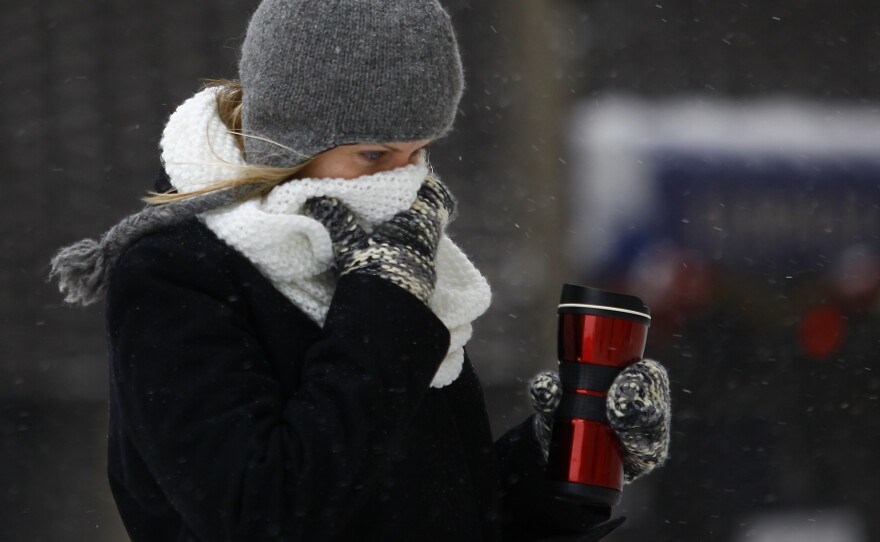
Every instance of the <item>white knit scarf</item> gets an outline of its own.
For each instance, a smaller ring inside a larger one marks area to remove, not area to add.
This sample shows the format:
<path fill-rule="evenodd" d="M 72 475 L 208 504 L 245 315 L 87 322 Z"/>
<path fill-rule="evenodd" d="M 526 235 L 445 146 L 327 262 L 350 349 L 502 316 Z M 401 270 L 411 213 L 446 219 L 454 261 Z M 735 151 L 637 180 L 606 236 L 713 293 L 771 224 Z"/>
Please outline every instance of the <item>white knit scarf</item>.
<path fill-rule="evenodd" d="M 293 180 L 276 187 L 264 198 L 259 197 L 199 215 L 204 224 L 225 242 L 249 259 L 276 288 L 315 322 L 323 325 L 335 287 L 332 246 L 328 231 L 318 222 L 301 214 L 304 201 L 315 196 L 333 196 L 346 204 L 363 227 L 368 230 L 410 206 L 429 171 L 423 163 L 349 180 L 327 178 Z M 241 152 L 216 111 L 215 89 L 208 88 L 199 92 L 181 105 L 170 117 L 161 139 L 162 159 L 173 186 L 182 194 L 239 176 L 245 163 Z M 460 249 L 444 234 L 439 243 L 436 258 L 437 281 L 429 307 L 451 332 L 450 347 L 430 386 L 437 388 L 447 386 L 459 376 L 463 363 L 463 347 L 472 335 L 472 322 L 489 307 L 491 295 L 488 283 Z"/>

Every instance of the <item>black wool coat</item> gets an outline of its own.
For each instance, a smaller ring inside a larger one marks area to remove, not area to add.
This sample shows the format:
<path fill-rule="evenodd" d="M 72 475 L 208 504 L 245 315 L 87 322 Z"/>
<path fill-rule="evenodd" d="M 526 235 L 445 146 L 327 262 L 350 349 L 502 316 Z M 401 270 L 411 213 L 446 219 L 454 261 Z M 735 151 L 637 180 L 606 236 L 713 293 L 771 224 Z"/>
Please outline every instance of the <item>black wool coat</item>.
<path fill-rule="evenodd" d="M 529 419 L 493 444 L 479 382 L 469 359 L 456 382 L 439 390 L 428 386 L 450 343 L 447 329 L 425 305 L 403 289 L 376 277 L 351 274 L 340 278 L 323 328 L 319 327 L 277 290 L 245 257 L 225 244 L 195 217 L 137 239 L 123 251 L 111 275 L 106 303 L 106 323 L 110 368 L 109 483 L 123 522 L 132 541 L 308 541 L 331 540 L 510 541 L 591 532 L 585 540 L 597 540 L 610 528 L 596 524 L 609 518 L 609 509 L 581 507 L 555 500 L 542 489 L 543 469 Z"/>

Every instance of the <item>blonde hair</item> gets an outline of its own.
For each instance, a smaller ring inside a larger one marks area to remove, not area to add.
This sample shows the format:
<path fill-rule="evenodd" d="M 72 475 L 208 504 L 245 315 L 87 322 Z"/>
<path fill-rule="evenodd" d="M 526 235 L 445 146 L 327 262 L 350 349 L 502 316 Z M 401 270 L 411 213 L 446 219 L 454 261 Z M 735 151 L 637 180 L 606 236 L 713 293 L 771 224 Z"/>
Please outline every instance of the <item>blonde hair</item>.
<path fill-rule="evenodd" d="M 244 188 L 242 200 L 258 195 L 263 197 L 280 184 L 292 178 L 310 163 L 311 159 L 291 167 L 282 168 L 260 165 L 250 165 L 240 166 L 242 175 L 234 180 L 222 181 L 205 188 L 181 194 L 170 191 L 166 193 L 150 192 L 141 200 L 148 204 L 159 205 L 187 199 L 227 188 Z M 242 131 L 242 86 L 238 80 L 207 80 L 202 88 L 218 87 L 216 102 L 219 115 L 241 151 L 245 152 Z"/>

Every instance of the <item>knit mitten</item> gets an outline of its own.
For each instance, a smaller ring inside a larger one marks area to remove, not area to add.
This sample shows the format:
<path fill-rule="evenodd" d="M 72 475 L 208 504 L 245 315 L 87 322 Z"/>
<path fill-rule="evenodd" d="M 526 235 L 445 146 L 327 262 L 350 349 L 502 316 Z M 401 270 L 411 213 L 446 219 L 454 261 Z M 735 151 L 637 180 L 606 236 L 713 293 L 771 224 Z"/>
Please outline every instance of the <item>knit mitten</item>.
<path fill-rule="evenodd" d="M 309 199 L 304 206 L 304 213 L 322 223 L 330 233 L 337 268 L 341 276 L 350 273 L 374 275 L 389 281 L 405 289 L 427 304 L 432 296 L 436 280 L 435 257 L 438 243 L 455 209 L 455 201 L 446 186 L 430 175 L 422 185 L 412 206 L 379 225 L 369 234 L 357 223 L 352 213 L 344 203 L 332 197 L 322 197 Z"/>
<path fill-rule="evenodd" d="M 670 438 L 671 404 L 668 375 L 664 367 L 655 361 L 650 359 L 640 361 L 624 369 L 615 379 L 608 393 L 606 405 L 609 422 L 616 435 L 620 440 L 624 450 L 624 470 L 625 480 L 629 482 L 649 472 L 667 459 Z"/>
<path fill-rule="evenodd" d="M 664 367 L 655 361 L 646 358 L 622 370 L 614 380 L 609 390 L 606 401 L 607 416 L 611 427 L 621 444 L 623 455 L 625 482 L 630 482 L 646 474 L 665 461 L 668 455 L 671 414 L 671 405 L 668 376 Z M 536 412 L 534 427 L 536 437 L 546 460 L 548 454 L 554 412 L 560 401 L 562 394 L 558 373 L 548 371 L 537 374 L 530 384 L 530 397 Z"/>

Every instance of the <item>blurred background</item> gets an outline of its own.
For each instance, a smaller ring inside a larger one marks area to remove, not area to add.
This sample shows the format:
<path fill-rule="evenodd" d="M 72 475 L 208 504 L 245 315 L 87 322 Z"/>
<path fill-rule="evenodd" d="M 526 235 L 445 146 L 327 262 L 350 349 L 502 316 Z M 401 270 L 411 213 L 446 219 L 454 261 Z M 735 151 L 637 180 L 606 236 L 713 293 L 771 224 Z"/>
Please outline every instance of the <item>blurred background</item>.
<path fill-rule="evenodd" d="M 873 0 L 729 2 L 699 0 L 448 0 L 464 55 L 468 85 L 454 133 L 432 150 L 431 161 L 462 202 L 452 233 L 493 284 L 494 306 L 478 323 L 469 351 L 484 382 L 493 428 L 498 435 L 530 414 L 524 386 L 536 371 L 555 367 L 555 309 L 563 281 L 639 294 L 654 313 L 647 352 L 671 370 L 674 410 L 672 455 L 666 467 L 627 487 L 617 511 L 630 518 L 611 541 L 880 541 L 880 365 L 880 6 Z M 235 77 L 237 52 L 255 0 L 152 2 L 49 0 L 5 3 L 0 26 L 0 84 L 7 98 L 0 148 L 2 243 L 0 285 L 0 541 L 126 540 L 105 479 L 107 369 L 102 307 L 68 308 L 45 278 L 53 251 L 84 237 L 94 237 L 136 209 L 158 172 L 158 140 L 168 115 L 207 78 Z"/>

